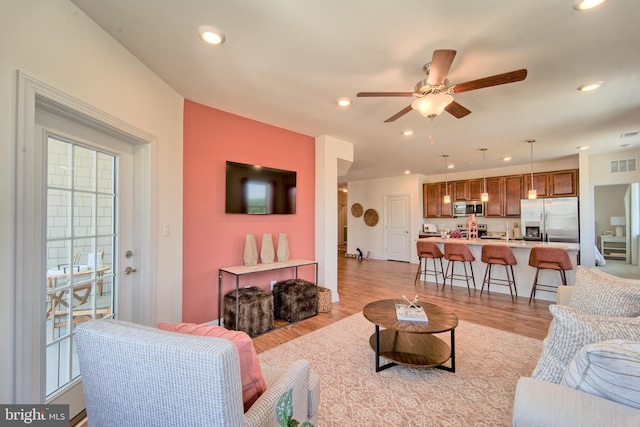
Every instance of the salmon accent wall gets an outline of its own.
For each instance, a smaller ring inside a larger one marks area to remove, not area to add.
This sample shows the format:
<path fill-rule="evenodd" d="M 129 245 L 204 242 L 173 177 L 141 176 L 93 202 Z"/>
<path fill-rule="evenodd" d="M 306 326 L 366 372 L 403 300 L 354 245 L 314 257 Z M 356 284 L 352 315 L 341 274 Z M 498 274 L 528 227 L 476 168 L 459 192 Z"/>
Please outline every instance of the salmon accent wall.
<path fill-rule="evenodd" d="M 185 99 L 184 113 L 183 278 L 183 322 L 201 323 L 218 319 L 218 268 L 243 264 L 245 234 L 255 234 L 259 250 L 263 234 L 271 233 L 275 250 L 280 232 L 287 233 L 291 259 L 315 259 L 314 216 L 315 204 L 315 142 L 314 138 L 228 113 L 190 101 Z M 225 166 L 226 160 L 281 169 L 297 171 L 297 190 L 296 215 L 259 215 L 225 214 Z M 240 277 L 240 286 L 258 286 L 269 291 L 271 281 L 293 277 L 293 272 L 288 269 Z M 224 274 L 222 294 L 235 288 L 235 276 Z M 315 280 L 313 268 L 300 268 L 299 276 L 308 280 Z"/>

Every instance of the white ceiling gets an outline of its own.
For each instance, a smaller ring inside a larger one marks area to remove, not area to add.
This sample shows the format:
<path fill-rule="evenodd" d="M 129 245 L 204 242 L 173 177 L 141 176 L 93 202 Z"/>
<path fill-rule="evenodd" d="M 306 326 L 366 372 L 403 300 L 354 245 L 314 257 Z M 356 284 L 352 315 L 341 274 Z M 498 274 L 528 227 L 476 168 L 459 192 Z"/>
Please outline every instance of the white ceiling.
<path fill-rule="evenodd" d="M 314 137 L 325 134 L 354 144 L 354 164 L 340 182 L 400 175 L 406 170 L 427 175 L 445 173 L 442 154 L 447 154 L 456 171 L 482 169 L 481 148 L 486 148 L 486 169 L 506 165 L 499 159 L 512 155 L 511 165 L 530 163 L 529 139 L 534 139 L 534 161 L 576 157 L 578 146 L 589 146 L 592 153 L 626 150 L 621 144 L 640 145 L 640 135 L 621 138 L 621 134 L 640 131 L 640 0 L 610 0 L 592 11 L 578 12 L 572 8 L 573 0 L 296 0 L 71 0 L 76 5 L 184 98 L 218 109 Z M 445 112 L 431 122 L 414 110 L 392 123 L 382 122 L 411 103 L 412 98 L 355 98 L 358 91 L 413 91 L 415 84 L 426 77 L 422 69 L 436 49 L 454 49 L 458 52 L 448 76 L 451 85 L 522 68 L 529 70 L 525 81 L 456 94 L 454 98 L 473 113 L 459 120 Z M 200 41 L 197 30 L 202 24 L 217 27 L 225 33 L 227 42 L 215 48 Z M 579 85 L 596 80 L 605 81 L 599 90 L 585 94 L 576 90 Z M 343 96 L 354 99 L 350 108 L 338 108 L 335 101 Z M 410 138 L 400 134 L 405 128 L 416 131 Z"/>

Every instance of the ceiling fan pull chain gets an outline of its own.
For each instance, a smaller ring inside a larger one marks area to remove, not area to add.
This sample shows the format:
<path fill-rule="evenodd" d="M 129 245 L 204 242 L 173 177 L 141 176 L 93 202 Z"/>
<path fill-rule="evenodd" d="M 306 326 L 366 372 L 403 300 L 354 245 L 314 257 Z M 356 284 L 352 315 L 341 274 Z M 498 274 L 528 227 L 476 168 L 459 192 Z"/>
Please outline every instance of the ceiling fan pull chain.
<path fill-rule="evenodd" d="M 434 140 L 432 136 L 432 126 L 433 118 L 431 117 L 429 121 L 429 140 L 431 145 L 433 146 L 434 144 Z"/>

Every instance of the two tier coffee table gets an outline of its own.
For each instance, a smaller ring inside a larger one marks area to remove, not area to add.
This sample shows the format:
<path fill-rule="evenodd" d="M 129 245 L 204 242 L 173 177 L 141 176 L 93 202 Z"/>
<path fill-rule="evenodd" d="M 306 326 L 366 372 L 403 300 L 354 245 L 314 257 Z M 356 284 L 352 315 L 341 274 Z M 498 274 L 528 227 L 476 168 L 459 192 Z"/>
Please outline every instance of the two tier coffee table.
<path fill-rule="evenodd" d="M 366 305 L 363 310 L 364 317 L 375 325 L 375 332 L 370 338 L 370 344 L 375 353 L 375 366 L 376 372 L 398 365 L 426 368 L 433 367 L 455 372 L 455 329 L 458 324 L 458 318 L 454 313 L 434 304 L 420 302 L 428 317 L 428 322 L 408 321 L 396 320 L 395 304 L 407 304 L 403 299 L 390 299 L 372 302 Z M 433 334 L 450 332 L 450 345 Z M 381 357 L 391 362 L 380 365 Z M 450 365 L 444 365 L 450 359 Z"/>

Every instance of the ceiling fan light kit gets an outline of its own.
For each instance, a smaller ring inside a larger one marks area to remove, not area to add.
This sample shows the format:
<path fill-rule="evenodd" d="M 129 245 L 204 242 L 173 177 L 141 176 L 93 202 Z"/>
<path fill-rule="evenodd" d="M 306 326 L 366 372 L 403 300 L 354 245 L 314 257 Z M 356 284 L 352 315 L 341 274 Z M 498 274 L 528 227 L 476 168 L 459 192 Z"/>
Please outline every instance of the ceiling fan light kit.
<path fill-rule="evenodd" d="M 453 101 L 453 97 L 451 95 L 439 93 L 440 94 L 427 95 L 421 98 L 416 99 L 411 105 L 412 109 L 417 110 L 421 115 L 432 119 L 442 113 L 447 106 Z"/>

